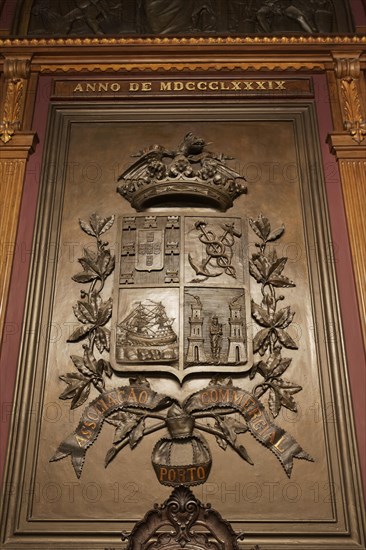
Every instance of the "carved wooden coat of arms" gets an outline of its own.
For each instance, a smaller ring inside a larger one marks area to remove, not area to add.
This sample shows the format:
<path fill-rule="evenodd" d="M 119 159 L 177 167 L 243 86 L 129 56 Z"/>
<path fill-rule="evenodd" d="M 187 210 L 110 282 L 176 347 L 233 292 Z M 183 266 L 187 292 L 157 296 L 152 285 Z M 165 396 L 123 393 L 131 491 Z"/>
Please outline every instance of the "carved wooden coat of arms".
<path fill-rule="evenodd" d="M 260 215 L 257 220 L 214 212 L 229 208 L 237 196 L 246 191 L 244 179 L 227 164 L 231 157 L 206 151 L 206 141 L 189 133 L 175 151 L 156 145 L 138 154 L 138 160 L 118 178 L 123 181 L 118 190 L 138 211 L 154 205 L 158 210 L 119 216 L 117 223 L 118 246 L 115 260 L 102 237 L 115 223 L 115 215 L 104 219 L 93 213 L 88 222 L 80 220 L 81 229 L 96 240 L 96 252 L 86 248 L 79 261 L 84 270 L 73 277 L 76 282 L 90 285 L 89 290 L 83 290 L 73 312 L 81 324 L 68 339 L 69 343 L 85 341 L 83 356 L 70 356 L 79 373 L 69 373 L 60 377 L 68 386 L 59 398 L 72 400 L 72 409 L 86 403 L 92 384 L 101 395 L 88 404 L 75 431 L 61 443 L 51 460 L 58 461 L 70 455 L 75 472 L 80 478 L 87 451 L 96 440 L 104 422 L 116 427 L 113 445 L 106 454 L 105 465 L 109 464 L 127 444 L 134 450 L 142 438 L 165 428 L 167 434 L 155 443 L 152 453 L 152 464 L 160 484 L 176 487 L 197 485 L 207 482 L 213 457 L 203 433 L 214 435 L 221 448 L 231 447 L 249 465 L 253 462 L 246 449 L 238 440 L 238 435 L 248 432 L 260 443 L 273 452 L 290 478 L 294 458 L 313 460 L 292 436 L 273 422 L 282 406 L 296 412 L 296 403 L 293 396 L 303 388 L 282 377 L 292 360 L 282 356 L 282 350 L 298 347 L 286 330 L 295 315 L 290 306 L 280 308 L 278 303 L 285 299 L 276 290 L 296 286 L 283 272 L 288 258 L 278 257 L 275 250 L 268 250 L 266 245 L 282 237 L 284 226 L 273 230 L 267 218 Z M 206 386 L 182 399 L 154 392 L 145 376 L 164 373 L 175 376 L 182 384 L 188 375 L 199 375 Z M 262 302 L 258 305 L 249 295 L 249 276 L 261 287 Z M 250 381 L 259 376 L 265 380 L 246 390 L 231 379 L 234 374 Z M 107 379 L 122 374 L 131 376 L 130 385 L 106 386 Z M 105 301 L 103 296 L 105 280 L 114 272 L 114 296 Z M 247 229 L 249 225 L 257 237 L 256 252 L 249 259 Z M 259 398 L 268 394 L 269 412 Z M 253 338 L 250 327 L 252 320 L 259 326 Z M 262 359 L 253 363 L 253 356 L 258 353 Z M 110 358 L 96 358 L 95 353 Z M 111 321 L 111 329 L 105 327 Z"/>
<path fill-rule="evenodd" d="M 181 380 L 190 373 L 244 372 L 249 369 L 247 319 L 250 314 L 248 286 L 249 273 L 244 254 L 247 244 L 246 228 L 239 217 L 219 216 L 215 214 L 187 216 L 174 211 L 174 204 L 213 206 L 225 211 L 237 195 L 246 191 L 245 180 L 227 164 L 230 158 L 223 154 L 207 152 L 205 140 L 189 133 L 175 150 L 168 150 L 157 144 L 139 153 L 139 159 L 119 178 L 123 182 L 117 190 L 139 210 L 164 199 L 168 206 L 173 205 L 166 213 L 125 216 L 119 220 L 118 235 L 120 250 L 116 265 L 115 286 L 117 301 L 113 315 L 114 337 L 112 341 L 111 363 L 116 371 L 154 372 L 169 372 Z"/>

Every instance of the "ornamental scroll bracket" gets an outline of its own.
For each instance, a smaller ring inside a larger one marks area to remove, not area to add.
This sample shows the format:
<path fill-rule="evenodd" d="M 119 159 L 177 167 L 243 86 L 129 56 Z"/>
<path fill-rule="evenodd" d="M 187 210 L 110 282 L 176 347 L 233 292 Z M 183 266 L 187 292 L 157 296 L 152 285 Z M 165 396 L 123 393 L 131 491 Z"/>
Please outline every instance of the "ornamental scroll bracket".
<path fill-rule="evenodd" d="M 335 72 L 337 79 L 340 102 L 342 112 L 344 129 L 348 132 L 356 143 L 360 144 L 364 141 L 366 134 L 366 118 L 364 110 L 362 106 L 361 91 L 360 83 L 361 71 L 360 60 L 358 55 L 352 54 L 352 57 L 339 57 L 334 54 Z"/>
<path fill-rule="evenodd" d="M 4 61 L 4 75 L 5 79 L 4 86 L 4 99 L 1 107 L 0 118 L 0 139 L 5 145 L 9 142 L 17 131 L 21 130 L 25 104 L 28 81 L 31 73 L 31 59 L 28 55 L 27 57 L 7 58 Z"/>
<path fill-rule="evenodd" d="M 137 523 L 130 534 L 122 533 L 122 541 L 127 542 L 127 550 L 136 550 L 142 548 L 148 548 L 152 550 L 239 550 L 238 541 L 244 541 L 244 533 L 236 534 L 229 522 L 223 519 L 220 514 L 209 505 L 202 504 L 187 487 L 181 486 L 174 490 L 169 499 L 161 505 L 157 505 L 145 515 L 144 519 Z M 250 550 L 261 550 L 257 545 Z"/>

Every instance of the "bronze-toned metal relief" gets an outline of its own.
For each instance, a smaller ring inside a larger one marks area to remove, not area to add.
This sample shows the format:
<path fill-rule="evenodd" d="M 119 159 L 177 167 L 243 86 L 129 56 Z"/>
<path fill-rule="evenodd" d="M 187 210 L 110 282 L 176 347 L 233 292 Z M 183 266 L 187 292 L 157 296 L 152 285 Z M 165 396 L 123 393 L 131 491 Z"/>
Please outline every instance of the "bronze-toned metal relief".
<path fill-rule="evenodd" d="M 119 270 L 116 276 L 118 297 L 118 304 L 115 319 L 115 352 L 116 370 L 123 370 L 122 365 L 147 364 L 177 364 L 179 356 L 179 290 L 173 291 L 169 287 L 179 288 L 180 276 L 180 217 L 168 215 L 166 216 L 135 216 L 122 218 L 119 231 L 121 238 L 121 252 L 118 264 Z"/>
<path fill-rule="evenodd" d="M 210 220 L 198 219 L 194 224 L 195 233 L 192 240 L 196 240 L 195 247 L 199 249 L 199 242 L 204 246 L 204 251 L 200 260 L 195 260 L 192 256 L 191 252 L 188 252 L 188 260 L 197 277 L 190 282 L 203 282 L 209 279 L 219 277 L 225 274 L 237 280 L 238 276 L 236 269 L 232 264 L 234 255 L 233 249 L 235 244 L 235 239 L 240 239 L 242 235 L 241 230 L 235 227 L 235 220 L 230 223 L 217 223 L 217 220 L 209 219 Z M 240 220 L 236 219 L 236 224 L 240 226 Z"/>
<path fill-rule="evenodd" d="M 178 330 L 173 327 L 175 318 L 168 315 L 174 310 L 178 313 L 178 297 L 177 293 L 156 290 L 153 294 L 155 300 L 147 297 L 153 293 L 146 292 L 146 296 L 139 290 L 133 293 L 125 293 L 121 299 L 122 307 L 127 309 L 128 315 L 120 321 L 116 329 L 116 358 L 119 363 L 126 364 L 172 363 L 176 363 L 178 359 Z M 169 301 L 173 302 L 173 307 L 168 306 Z"/>
<path fill-rule="evenodd" d="M 234 386 L 230 378 L 225 384 L 213 379 L 209 386 L 191 395 L 181 405 L 176 399 L 153 392 L 147 379 L 130 379 L 130 386 L 119 386 L 107 391 L 102 391 L 100 396 L 87 406 L 75 431 L 62 442 L 50 461 L 56 462 L 70 455 L 77 478 L 81 476 L 87 450 L 91 447 L 96 440 L 104 422 L 117 426 L 113 446 L 107 453 L 104 461 L 107 467 L 127 444 L 133 449 L 147 436 L 167 427 L 170 437 L 159 440 L 153 449 L 152 460 L 159 482 L 164 485 L 198 485 L 206 482 L 210 472 L 212 460 L 209 445 L 199 432 L 208 433 L 215 436 L 218 444 L 224 451 L 229 445 L 245 461 L 253 465 L 247 450 L 238 440 L 238 435 L 248 432 L 255 437 L 257 441 L 272 451 L 281 463 L 288 477 L 291 477 L 294 458 L 314 461 L 311 457 L 290 434 L 273 423 L 263 405 L 254 394 Z M 149 418 L 162 421 L 150 426 L 145 423 Z M 201 423 L 199 419 L 208 421 Z"/>
<path fill-rule="evenodd" d="M 239 289 L 215 289 L 214 294 L 210 288 L 189 287 L 185 292 L 185 332 L 186 336 L 184 345 L 185 368 L 209 365 L 221 365 L 223 371 L 230 371 L 230 366 L 246 370 L 250 367 L 242 367 L 248 363 L 247 340 L 247 323 L 245 299 L 245 293 Z"/>
<path fill-rule="evenodd" d="M 71 359 L 78 372 L 68 373 L 60 377 L 68 386 L 59 398 L 65 400 L 71 399 L 71 409 L 77 408 L 86 402 L 89 396 L 91 383 L 100 393 L 105 389 L 105 376 L 112 377 L 111 364 L 103 358 L 104 352 L 110 352 L 110 330 L 106 326 L 111 317 L 112 311 L 112 298 L 103 301 L 102 293 L 106 280 L 114 270 L 115 260 L 107 246 L 108 242 L 103 241 L 102 235 L 110 229 L 114 222 L 114 215 L 104 219 L 93 213 L 89 221 L 79 220 L 80 226 L 83 231 L 96 239 L 96 246 L 92 248 L 84 247 L 83 256 L 78 260 L 84 270 L 73 276 L 73 280 L 79 284 L 88 285 L 80 291 L 80 299 L 73 308 L 74 314 L 80 324 L 76 330 L 67 338 L 70 343 L 84 342 L 82 356 L 71 355 Z M 95 356 L 95 350 L 103 357 L 97 360 Z"/>
<path fill-rule="evenodd" d="M 106 35 L 135 34 L 144 35 L 178 34 L 201 35 L 264 33 L 268 34 L 285 33 L 324 33 L 353 31 L 348 3 L 335 0 L 325 0 L 307 3 L 296 0 L 291 1 L 279 0 L 255 0 L 249 3 L 242 0 L 204 0 L 183 2 L 182 0 L 139 0 L 135 2 L 127 0 L 122 4 L 114 0 L 87 0 L 83 2 L 76 0 L 68 0 L 60 5 L 56 3 L 51 6 L 44 0 L 36 0 L 31 4 L 29 25 L 19 23 L 18 27 L 23 34 L 42 35 L 51 33 L 62 36 L 89 35 L 101 36 Z"/>

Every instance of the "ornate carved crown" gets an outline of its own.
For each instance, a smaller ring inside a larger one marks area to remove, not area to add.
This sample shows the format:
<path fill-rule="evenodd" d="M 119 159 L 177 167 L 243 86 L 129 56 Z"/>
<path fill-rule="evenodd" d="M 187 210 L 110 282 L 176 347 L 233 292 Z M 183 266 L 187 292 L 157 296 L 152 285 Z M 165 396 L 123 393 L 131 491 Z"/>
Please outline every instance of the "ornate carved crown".
<path fill-rule="evenodd" d="M 117 178 L 123 183 L 116 190 L 129 201 L 136 210 L 140 211 L 149 206 L 211 206 L 226 211 L 237 197 L 246 192 L 245 178 L 226 164 L 234 158 L 221 154 L 205 151 L 207 144 L 204 139 L 188 133 L 176 150 L 168 150 L 159 144 L 151 146 L 137 154 L 138 160 Z"/>

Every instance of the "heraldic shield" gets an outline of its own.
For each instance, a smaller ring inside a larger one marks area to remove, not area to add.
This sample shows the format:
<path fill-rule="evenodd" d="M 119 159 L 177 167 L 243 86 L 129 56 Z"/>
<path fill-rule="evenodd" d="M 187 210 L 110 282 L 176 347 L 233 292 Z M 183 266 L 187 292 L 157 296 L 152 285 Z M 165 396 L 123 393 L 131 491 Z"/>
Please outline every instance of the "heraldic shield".
<path fill-rule="evenodd" d="M 114 290 L 115 300 L 111 358 L 112 367 L 119 372 L 165 372 L 173 374 L 181 381 L 189 374 L 236 373 L 248 371 L 251 365 L 250 355 L 251 351 L 249 329 L 250 324 L 249 277 L 247 255 L 247 222 L 240 217 L 193 212 L 195 215 L 159 211 L 157 215 L 137 215 L 120 217 L 118 227 L 118 240 L 120 248 L 116 264 Z"/>

